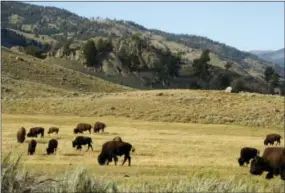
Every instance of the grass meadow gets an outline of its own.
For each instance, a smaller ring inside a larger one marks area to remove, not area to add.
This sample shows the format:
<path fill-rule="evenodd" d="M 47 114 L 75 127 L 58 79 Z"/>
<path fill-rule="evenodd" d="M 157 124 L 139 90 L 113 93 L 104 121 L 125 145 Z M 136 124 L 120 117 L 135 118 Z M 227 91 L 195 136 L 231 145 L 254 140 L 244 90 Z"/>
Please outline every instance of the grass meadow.
<path fill-rule="evenodd" d="M 284 192 L 284 183 L 278 176 L 271 180 L 265 180 L 265 175 L 259 176 L 250 175 L 248 166 L 240 167 L 236 159 L 239 155 L 240 148 L 244 146 L 250 146 L 258 148 L 262 152 L 264 148 L 263 141 L 264 135 L 270 132 L 281 133 L 280 129 L 248 127 L 244 126 L 211 124 L 172 123 L 143 121 L 111 116 L 101 117 L 57 116 L 35 115 L 14 115 L 3 113 L 2 118 L 2 154 L 6 155 L 12 151 L 11 157 L 15 158 L 19 155 L 23 155 L 21 159 L 21 168 L 35 176 L 40 176 L 40 179 L 56 179 L 60 178 L 67 179 L 73 174 L 72 180 L 77 180 L 79 175 L 90 176 L 92 182 L 97 183 L 96 188 L 89 187 L 91 192 L 95 192 L 101 187 L 100 191 L 139 192 L 235 192 Z M 123 157 L 119 158 L 119 165 L 115 167 L 113 162 L 108 166 L 98 166 L 97 157 L 100 152 L 102 144 L 118 135 L 124 140 L 134 145 L 136 150 L 132 155 L 132 166 L 120 165 Z M 71 143 L 75 136 L 72 131 L 76 124 L 80 122 L 93 123 L 100 120 L 108 124 L 105 133 L 95 134 L 84 133 L 84 136 L 92 136 L 94 151 L 85 151 L 87 147 L 83 148 L 82 152 L 73 149 Z M 35 156 L 27 156 L 28 137 L 23 144 L 18 144 L 16 140 L 16 131 L 22 126 L 29 128 L 35 126 L 41 126 L 45 128 L 57 125 L 60 129 L 59 135 L 53 134 L 37 139 L 38 143 Z M 45 149 L 50 138 L 58 139 L 59 147 L 56 155 L 46 156 Z M 45 188 L 54 188 L 52 192 L 65 192 L 50 182 Z M 65 191 L 80 191 L 77 186 Z M 64 183 L 68 183 L 65 179 Z"/>

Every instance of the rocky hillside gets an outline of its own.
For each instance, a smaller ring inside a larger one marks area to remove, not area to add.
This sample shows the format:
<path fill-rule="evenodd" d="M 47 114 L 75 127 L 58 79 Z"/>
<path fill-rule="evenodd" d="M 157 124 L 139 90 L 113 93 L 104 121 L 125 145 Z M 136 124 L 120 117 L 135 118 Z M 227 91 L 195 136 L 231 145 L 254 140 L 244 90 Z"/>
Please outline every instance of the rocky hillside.
<path fill-rule="evenodd" d="M 58 47 L 48 54 L 47 60 L 51 61 L 56 58 L 59 59 L 76 61 L 73 66 L 68 64 L 69 68 L 76 69 L 87 70 L 83 54 L 83 46 L 87 40 L 93 39 L 96 45 L 96 49 L 102 50 L 96 53 L 96 63 L 100 68 L 100 76 L 103 72 L 106 76 L 119 77 L 114 82 L 123 83 L 122 77 L 132 78 L 142 86 L 148 85 L 152 88 L 170 87 L 173 88 L 189 88 L 191 84 L 201 88 L 215 88 L 218 86 L 200 86 L 204 85 L 203 81 L 191 83 L 192 69 L 193 61 L 201 56 L 203 50 L 209 49 L 210 53 L 211 75 L 217 75 L 216 79 L 221 79 L 218 74 L 225 72 L 233 74 L 233 77 L 248 76 L 260 81 L 267 66 L 274 66 L 277 72 L 283 72 L 281 68 L 259 58 L 255 55 L 250 53 L 241 51 L 234 48 L 207 38 L 193 35 L 173 34 L 152 29 L 148 29 L 131 21 L 123 21 L 104 19 L 85 18 L 77 15 L 66 10 L 53 7 L 46 7 L 17 2 L 2 2 L 1 14 L 2 18 L 2 28 L 12 31 L 28 39 L 32 39 L 50 44 L 52 48 Z M 17 41 L 7 41 L 10 43 L 8 47 L 17 46 Z M 230 69 L 225 69 L 225 64 L 228 62 L 232 63 Z M 178 71 L 179 76 L 176 75 Z"/>

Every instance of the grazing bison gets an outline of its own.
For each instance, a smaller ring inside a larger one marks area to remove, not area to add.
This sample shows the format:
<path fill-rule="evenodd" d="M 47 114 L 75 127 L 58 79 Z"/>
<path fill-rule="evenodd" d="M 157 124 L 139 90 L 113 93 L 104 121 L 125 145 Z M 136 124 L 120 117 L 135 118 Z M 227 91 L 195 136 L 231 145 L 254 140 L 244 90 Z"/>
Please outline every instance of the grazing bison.
<path fill-rule="evenodd" d="M 90 135 L 91 134 L 91 130 L 92 126 L 90 124 L 84 123 L 79 123 L 75 129 L 74 130 L 75 135 L 77 133 L 83 133 L 85 131 L 89 131 Z"/>
<path fill-rule="evenodd" d="M 242 165 L 243 167 L 244 163 L 248 164 L 250 163 L 250 159 L 254 158 L 255 156 L 259 155 L 260 151 L 255 148 L 247 147 L 243 147 L 240 152 L 240 157 L 238 158 L 238 162 L 241 167 Z"/>
<path fill-rule="evenodd" d="M 33 138 L 29 143 L 28 146 L 28 155 L 33 155 L 34 154 L 36 149 L 37 143 Z"/>
<path fill-rule="evenodd" d="M 264 141 L 264 145 L 269 145 L 267 144 L 274 145 L 274 142 L 277 141 L 276 145 L 281 143 L 280 140 L 282 137 L 278 134 L 268 134 L 265 139 Z"/>
<path fill-rule="evenodd" d="M 113 138 L 113 142 L 114 141 L 122 142 L 122 138 L 118 136 L 117 136 Z"/>
<path fill-rule="evenodd" d="M 106 124 L 101 122 L 96 122 L 94 125 L 93 132 L 94 130 L 94 133 L 98 132 L 99 134 L 100 130 L 103 132 L 104 132 L 104 130 L 105 126 L 106 128 Z"/>
<path fill-rule="evenodd" d="M 40 127 L 32 127 L 34 128 L 30 128 L 30 130 L 28 134 L 27 133 L 27 137 L 37 137 L 38 134 L 41 134 L 41 137 L 44 137 L 44 128 Z"/>
<path fill-rule="evenodd" d="M 59 128 L 55 127 L 50 127 L 47 133 L 49 134 L 54 133 L 58 134 L 59 130 Z"/>
<path fill-rule="evenodd" d="M 133 153 L 135 150 L 131 144 L 126 142 L 113 141 L 109 141 L 105 143 L 104 143 L 102 147 L 102 150 L 97 159 L 99 164 L 102 165 L 106 164 L 105 163 L 108 165 L 110 161 L 111 163 L 113 158 L 116 166 L 117 164 L 118 159 L 117 156 L 119 156 L 124 155 L 124 159 L 122 164 L 123 166 L 127 159 L 128 161 L 128 165 L 131 166 L 131 159 L 130 154 L 131 150 Z M 107 163 L 106 162 L 107 160 Z"/>
<path fill-rule="evenodd" d="M 51 154 L 55 154 L 58 146 L 58 141 L 55 139 L 51 139 L 48 144 L 48 148 L 46 150 L 48 155 Z"/>
<path fill-rule="evenodd" d="M 17 140 L 19 143 L 23 143 L 25 140 L 26 133 L 26 129 L 23 127 L 21 127 L 17 132 Z"/>
<path fill-rule="evenodd" d="M 80 146 L 88 144 L 88 147 L 87 152 L 91 146 L 91 148 L 93 152 L 92 141 L 91 137 L 77 136 L 73 142 L 72 143 L 73 148 L 75 148 L 77 145 L 77 149 L 81 150 L 83 148 Z"/>
<path fill-rule="evenodd" d="M 263 157 L 257 156 L 251 161 L 250 168 L 250 173 L 253 175 L 260 175 L 265 171 L 269 172 L 266 176 L 266 179 L 271 179 L 275 175 L 281 175 L 281 179 L 285 181 L 285 148 L 281 147 L 267 147 L 264 151 L 262 156 Z"/>

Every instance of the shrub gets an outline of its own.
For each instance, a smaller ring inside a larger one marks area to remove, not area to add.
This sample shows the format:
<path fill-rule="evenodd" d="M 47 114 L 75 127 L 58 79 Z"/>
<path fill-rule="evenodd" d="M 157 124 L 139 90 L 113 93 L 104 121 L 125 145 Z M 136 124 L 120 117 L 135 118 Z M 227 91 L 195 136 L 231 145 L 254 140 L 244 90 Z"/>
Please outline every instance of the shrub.
<path fill-rule="evenodd" d="M 26 172 L 21 170 L 20 166 L 22 155 L 14 157 L 16 158 L 11 158 L 11 152 L 2 158 L 1 192 L 17 193 L 30 192 L 44 192 L 67 193 L 75 192 L 78 193 L 86 193 L 84 192 L 93 193 L 118 192 L 116 185 L 113 183 L 107 183 L 102 180 L 101 181 L 92 177 L 87 173 L 86 169 L 82 167 L 78 168 L 71 172 L 66 174 L 63 178 L 61 177 L 57 180 L 51 179 L 37 180 L 43 177 L 41 176 L 33 176 Z"/>

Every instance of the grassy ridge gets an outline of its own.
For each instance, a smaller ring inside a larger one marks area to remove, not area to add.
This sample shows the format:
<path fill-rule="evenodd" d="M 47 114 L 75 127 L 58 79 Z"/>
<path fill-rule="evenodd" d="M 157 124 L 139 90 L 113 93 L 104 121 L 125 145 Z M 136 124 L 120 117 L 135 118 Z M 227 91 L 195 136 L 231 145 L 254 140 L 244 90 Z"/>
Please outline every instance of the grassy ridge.
<path fill-rule="evenodd" d="M 241 125 L 263 127 L 270 127 L 283 129 L 284 118 L 283 101 L 283 97 L 277 96 L 269 96 L 254 94 L 237 94 L 225 93 L 221 91 L 177 90 L 154 90 L 150 91 L 140 91 L 113 93 L 101 93 L 80 97 L 42 98 L 24 99 L 20 98 L 16 99 L 4 98 L 2 101 L 2 112 L 8 113 L 25 114 L 67 115 L 94 116 L 104 116 L 127 117 L 134 119 L 138 119 L 152 121 L 177 122 L 190 123 L 219 124 Z"/>
<path fill-rule="evenodd" d="M 2 48 L 2 89 L 4 97 L 6 96 L 22 97 L 55 96 L 64 96 L 64 94 L 76 92 L 80 93 L 101 92 L 117 92 L 131 90 L 133 89 L 112 83 L 93 76 L 90 76 L 85 74 L 61 67 L 53 63 L 49 63 L 24 54 L 14 52 L 8 49 Z M 21 57 L 24 61 L 17 60 L 17 57 Z"/>

